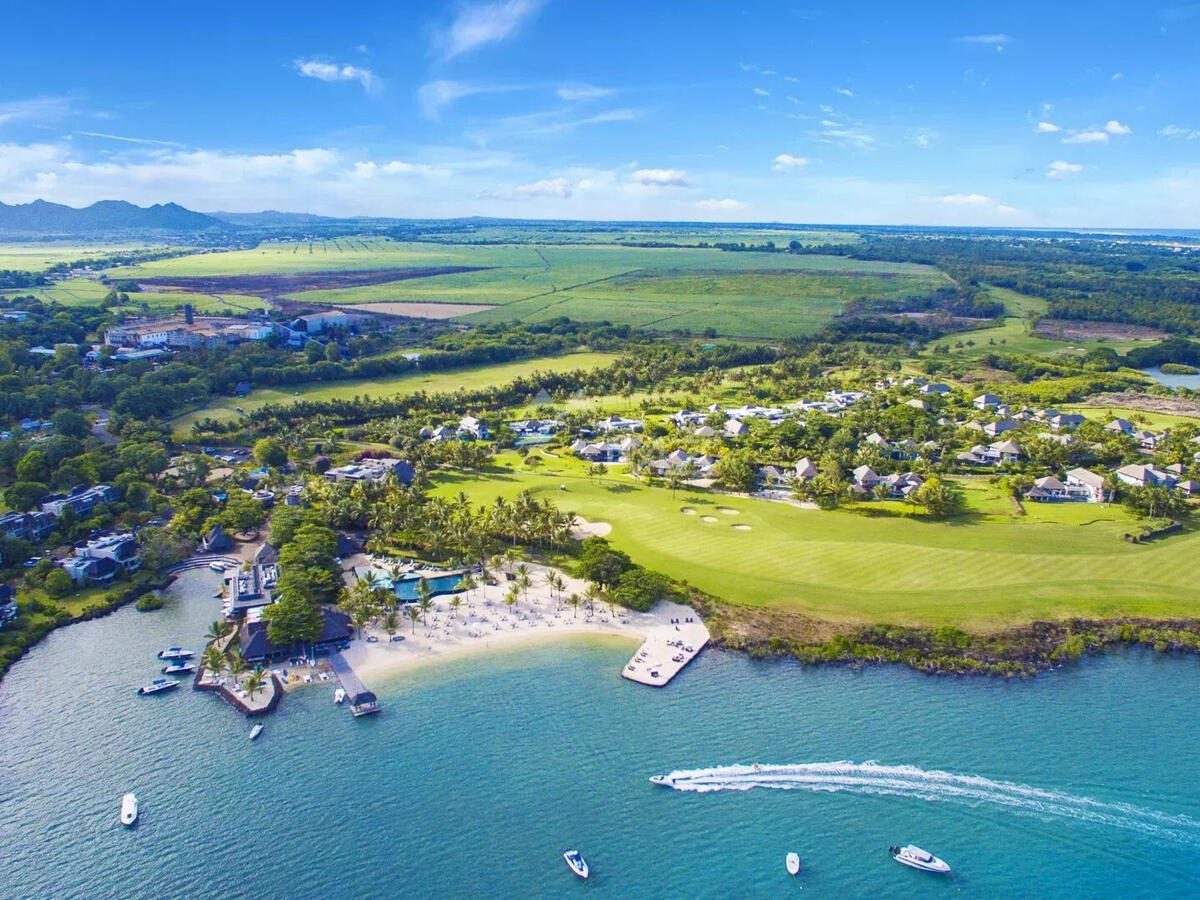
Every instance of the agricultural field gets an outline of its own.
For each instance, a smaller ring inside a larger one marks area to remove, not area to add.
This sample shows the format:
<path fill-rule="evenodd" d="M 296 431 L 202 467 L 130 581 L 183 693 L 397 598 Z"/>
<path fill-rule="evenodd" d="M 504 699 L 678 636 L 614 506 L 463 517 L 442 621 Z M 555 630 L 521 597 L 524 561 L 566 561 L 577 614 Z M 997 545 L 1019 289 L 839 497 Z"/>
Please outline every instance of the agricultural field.
<path fill-rule="evenodd" d="M 346 285 L 344 276 L 305 280 L 301 291 L 288 279 L 270 283 L 281 299 L 318 304 L 360 304 L 394 302 L 477 304 L 487 308 L 461 317 L 467 322 L 540 321 L 560 316 L 666 329 L 680 328 L 698 332 L 710 327 L 730 336 L 775 337 L 811 333 L 853 299 L 866 296 L 886 298 L 922 294 L 951 283 L 947 276 L 935 269 L 917 264 L 855 261 L 841 257 L 730 253 L 712 249 L 642 248 L 602 245 L 569 246 L 521 244 L 490 246 L 395 242 L 378 237 L 310 244 L 269 243 L 253 250 L 193 255 L 112 271 L 113 278 L 203 278 L 196 285 L 211 292 L 221 290 L 221 278 L 357 271 L 364 273 L 361 283 Z M 463 267 L 471 270 L 413 277 L 431 268 Z M 235 292 L 242 280 L 231 280 L 225 288 Z"/>
<path fill-rule="evenodd" d="M 223 397 L 197 410 L 182 415 L 171 422 L 176 437 L 186 439 L 193 423 L 205 418 L 212 418 L 218 421 L 232 421 L 240 415 L 238 408 L 248 412 L 272 403 L 287 403 L 299 400 L 333 400 L 360 397 L 383 397 L 412 392 L 447 392 L 463 389 L 476 389 L 509 382 L 537 371 L 548 372 L 600 368 L 618 359 L 618 354 L 597 352 L 578 352 L 554 357 L 543 357 L 515 362 L 473 368 L 430 372 L 415 372 L 386 378 L 313 383 L 255 390 L 243 398 Z"/>
<path fill-rule="evenodd" d="M 1087 504 L 1027 505 L 1027 515 L 1021 517 L 999 489 L 981 480 L 962 479 L 969 512 L 946 523 L 908 514 L 901 502 L 871 503 L 833 512 L 797 508 L 788 504 L 696 491 L 671 492 L 664 487 L 648 487 L 615 470 L 603 480 L 589 480 L 578 460 L 546 457 L 538 467 L 520 466 L 512 453 L 501 459 L 509 466 L 477 476 L 439 474 L 437 492 L 450 497 L 462 491 L 477 503 L 527 490 L 585 518 L 612 524 L 609 540 L 639 563 L 695 585 L 732 603 L 796 611 L 828 621 L 920 625 L 950 624 L 979 631 L 1042 619 L 1136 615 L 1163 617 L 1196 615 L 1192 570 L 1200 539 L 1196 531 L 1148 545 L 1130 545 L 1121 535 L 1140 528 L 1124 507 Z"/>
<path fill-rule="evenodd" d="M 833 244 L 846 245 L 857 243 L 861 236 L 851 231 L 780 227 L 747 229 L 734 226 L 723 228 L 706 227 L 688 228 L 685 224 L 661 228 L 631 228 L 606 230 L 598 226 L 543 228 L 523 232 L 519 227 L 503 225 L 499 226 L 485 226 L 462 232 L 431 232 L 421 237 L 430 241 L 461 244 L 484 241 L 512 243 L 561 244 L 632 244 L 650 242 L 671 243 L 689 246 L 722 243 L 741 243 L 759 245 L 771 240 L 778 246 L 787 246 L 793 239 L 806 246 Z"/>
<path fill-rule="evenodd" d="M 260 310 L 267 307 L 261 298 L 249 295 L 170 291 L 143 291 L 130 294 L 130 307 L 142 308 L 155 313 L 170 313 L 187 303 L 191 303 L 199 313 L 214 313 L 229 310 L 235 313 L 250 310 Z M 56 282 L 48 287 L 14 289 L 0 292 L 2 298 L 32 296 L 44 303 L 58 303 L 65 306 L 99 306 L 112 287 L 88 278 L 74 278 Z"/>
<path fill-rule="evenodd" d="M 138 243 L 118 244 L 25 243 L 0 243 L 0 270 L 11 270 L 40 273 L 57 264 L 74 262 L 78 260 L 97 259 L 119 252 L 147 249 L 146 245 Z"/>

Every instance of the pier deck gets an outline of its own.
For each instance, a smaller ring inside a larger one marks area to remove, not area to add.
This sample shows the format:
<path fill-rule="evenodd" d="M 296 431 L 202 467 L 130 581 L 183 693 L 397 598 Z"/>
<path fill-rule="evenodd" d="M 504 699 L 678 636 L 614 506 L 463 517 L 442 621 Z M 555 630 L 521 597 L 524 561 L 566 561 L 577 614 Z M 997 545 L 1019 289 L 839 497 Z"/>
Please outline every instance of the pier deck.
<path fill-rule="evenodd" d="M 635 655 L 621 671 L 622 677 L 638 683 L 655 687 L 664 687 L 696 657 L 708 642 L 710 636 L 708 630 L 699 617 L 687 610 L 693 621 L 685 622 L 686 616 L 680 616 L 678 624 L 664 624 L 653 628 Z"/>
<path fill-rule="evenodd" d="M 330 667 L 337 677 L 347 697 L 347 702 L 353 715 L 357 717 L 380 712 L 381 706 L 376 696 L 365 687 L 359 679 L 348 662 L 340 652 L 334 652 L 329 658 Z"/>

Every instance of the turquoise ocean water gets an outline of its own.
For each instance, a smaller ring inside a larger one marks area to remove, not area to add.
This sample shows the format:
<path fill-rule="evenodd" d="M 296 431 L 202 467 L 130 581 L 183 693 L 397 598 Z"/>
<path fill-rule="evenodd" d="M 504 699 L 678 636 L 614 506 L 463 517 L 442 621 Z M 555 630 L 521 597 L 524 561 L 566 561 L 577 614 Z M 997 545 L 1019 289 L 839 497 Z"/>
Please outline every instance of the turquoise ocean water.
<path fill-rule="evenodd" d="M 369 897 L 747 897 L 792 895 L 840 897 L 1178 897 L 1200 894 L 1200 751 L 1196 742 L 1198 661 L 1128 652 L 1024 682 L 940 679 L 896 669 L 811 669 L 708 651 L 665 691 L 642 688 L 617 677 L 632 645 L 619 641 L 581 641 L 438 665 L 372 686 L 387 706 L 379 717 L 354 721 L 323 685 L 288 696 L 257 742 L 246 741 L 248 723 L 219 700 L 187 690 L 141 699 L 134 688 L 158 674 L 154 651 L 173 642 L 192 646 L 216 614 L 215 573 L 185 573 L 165 610 L 145 615 L 130 609 L 55 633 L 12 670 L 0 687 L 0 892 L 3 898 Z M 758 789 L 687 793 L 651 786 L 652 773 L 752 762 L 792 765 L 791 790 Z M 887 858 L 887 846 L 912 841 L 946 858 L 957 870 L 949 880 L 904 869 Z M 592 882 L 576 883 L 559 857 L 566 845 L 579 846 L 593 866 Z M 141 800 L 142 819 L 134 831 L 117 824 L 120 796 L 131 789 Z M 796 882 L 785 874 L 782 857 L 794 848 L 806 866 Z"/>

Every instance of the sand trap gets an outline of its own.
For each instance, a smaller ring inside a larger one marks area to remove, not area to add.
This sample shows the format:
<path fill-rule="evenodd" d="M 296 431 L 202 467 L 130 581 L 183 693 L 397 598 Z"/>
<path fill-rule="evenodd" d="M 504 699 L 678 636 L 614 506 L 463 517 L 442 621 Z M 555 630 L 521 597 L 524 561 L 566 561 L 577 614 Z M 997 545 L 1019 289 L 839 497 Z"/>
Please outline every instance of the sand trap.
<path fill-rule="evenodd" d="M 751 526 L 744 524 L 734 524 L 731 528 L 742 531 L 747 531 L 751 530 Z"/>
<path fill-rule="evenodd" d="M 725 515 L 731 516 L 740 514 L 740 511 L 732 508 L 724 507 L 718 507 L 717 511 Z"/>
<path fill-rule="evenodd" d="M 572 537 L 576 540 L 581 540 L 587 537 L 595 536 L 598 537 L 605 537 L 611 532 L 612 528 L 611 524 L 606 522 L 591 522 L 581 517 L 576 516 L 575 524 L 571 531 Z"/>
<path fill-rule="evenodd" d="M 696 515 L 696 509 L 689 507 L 684 507 L 679 511 L 685 515 Z"/>
<path fill-rule="evenodd" d="M 707 523 L 715 523 L 718 521 L 716 517 L 706 515 L 701 517 L 701 521 Z"/>

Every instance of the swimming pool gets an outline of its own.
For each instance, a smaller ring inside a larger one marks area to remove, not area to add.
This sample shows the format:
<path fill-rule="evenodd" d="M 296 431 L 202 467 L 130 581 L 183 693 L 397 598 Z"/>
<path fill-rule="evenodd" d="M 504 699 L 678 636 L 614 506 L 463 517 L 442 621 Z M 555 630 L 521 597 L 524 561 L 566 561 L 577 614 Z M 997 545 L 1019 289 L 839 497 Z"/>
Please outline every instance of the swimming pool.
<path fill-rule="evenodd" d="M 418 598 L 416 587 L 420 577 L 414 576 L 405 576 L 399 583 L 392 584 L 389 579 L 384 579 L 385 586 L 391 587 L 398 598 L 403 601 L 412 601 Z M 457 586 L 462 579 L 462 574 L 451 574 L 427 579 L 433 595 L 455 593 Z"/>

